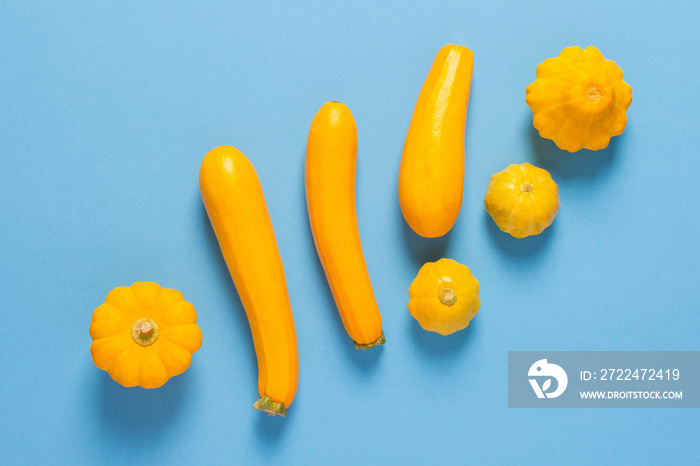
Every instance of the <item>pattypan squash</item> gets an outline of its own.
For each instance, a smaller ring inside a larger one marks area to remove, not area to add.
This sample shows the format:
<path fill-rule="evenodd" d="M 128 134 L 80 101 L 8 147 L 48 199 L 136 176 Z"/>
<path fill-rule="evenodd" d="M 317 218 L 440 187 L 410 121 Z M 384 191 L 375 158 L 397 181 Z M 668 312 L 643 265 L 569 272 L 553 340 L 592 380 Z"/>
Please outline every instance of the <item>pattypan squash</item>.
<path fill-rule="evenodd" d="M 443 258 L 436 262 L 429 262 L 423 265 L 409 288 L 409 300 L 408 307 L 411 314 L 419 323 L 423 329 L 444 335 L 448 335 L 467 327 L 480 308 L 479 289 L 479 284 L 472 274 L 469 268 L 451 259 Z"/>
<path fill-rule="evenodd" d="M 547 59 L 537 67 L 537 79 L 526 88 L 526 101 L 533 113 L 533 125 L 538 130 L 541 137 L 553 140 L 560 149 L 575 152 L 583 148 L 593 150 L 603 149 L 608 146 L 611 137 L 619 135 L 624 131 L 626 124 L 626 111 L 632 100 L 632 89 L 623 79 L 623 72 L 614 61 L 606 60 L 597 48 L 590 46 L 585 49 L 578 47 L 564 48 L 558 57 Z"/>
<path fill-rule="evenodd" d="M 201 347 L 202 335 L 196 323 L 196 311 L 178 290 L 164 288 L 153 282 L 138 282 L 129 287 L 118 287 L 109 292 L 104 303 L 95 309 L 89 331 L 93 341 L 90 349 L 95 366 L 108 372 L 115 381 L 127 387 L 136 386 L 155 388 L 162 386 L 169 378 L 182 373 L 189 367 L 193 353 Z"/>
<path fill-rule="evenodd" d="M 519 238 L 539 234 L 552 223 L 560 207 L 557 184 L 553 180 L 548 171 L 534 166 L 528 163 L 518 165 L 512 164 L 504 170 L 493 175 L 490 180 L 485 198 L 485 205 L 486 209 L 501 230 Z"/>

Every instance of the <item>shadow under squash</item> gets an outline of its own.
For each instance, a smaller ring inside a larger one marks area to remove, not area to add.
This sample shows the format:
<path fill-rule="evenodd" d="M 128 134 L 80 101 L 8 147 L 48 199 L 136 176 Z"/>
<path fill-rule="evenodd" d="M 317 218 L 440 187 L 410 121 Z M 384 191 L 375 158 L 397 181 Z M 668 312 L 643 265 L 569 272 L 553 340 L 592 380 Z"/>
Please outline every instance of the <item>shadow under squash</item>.
<path fill-rule="evenodd" d="M 397 221 L 401 224 L 403 240 L 413 262 L 417 266 L 415 273 L 427 262 L 434 262 L 444 257 L 452 233 L 455 229 L 456 225 L 444 236 L 437 238 L 424 238 L 413 231 L 404 218 L 397 199 Z"/>
<path fill-rule="evenodd" d="M 139 387 L 124 387 L 113 380 L 106 372 L 100 371 L 98 375 L 102 378 L 100 413 L 106 424 L 133 440 L 139 442 L 146 442 L 152 440 L 163 432 L 176 420 L 189 386 L 191 367 L 188 371 L 167 381 L 163 386 L 156 389 L 146 389 Z"/>
<path fill-rule="evenodd" d="M 527 119 L 525 131 L 528 135 L 532 152 L 536 161 L 535 165 L 550 172 L 555 180 L 559 178 L 587 178 L 594 177 L 608 170 L 613 164 L 618 146 L 624 143 L 624 133 L 619 136 L 612 137 L 607 148 L 596 151 L 582 149 L 574 153 L 559 149 L 553 141 L 540 136 L 538 131 L 532 126 L 532 115 Z"/>
<path fill-rule="evenodd" d="M 486 210 L 483 210 L 483 218 L 492 240 L 496 245 L 500 251 L 512 257 L 525 257 L 530 258 L 542 251 L 551 240 L 549 239 L 555 234 L 557 222 L 556 216 L 551 225 L 545 229 L 542 233 L 524 238 L 517 238 L 501 230 Z"/>
<path fill-rule="evenodd" d="M 260 411 L 256 411 L 255 429 L 259 439 L 265 439 L 265 442 L 258 442 L 265 446 L 262 450 L 267 452 L 274 453 L 275 448 L 269 448 L 282 439 L 285 432 L 288 430 L 287 425 L 293 420 L 294 412 L 298 407 L 297 401 L 293 401 L 286 417 L 278 416 L 270 416 Z"/>
<path fill-rule="evenodd" d="M 427 353 L 435 355 L 441 355 L 456 354 L 463 351 L 468 345 L 468 341 L 472 338 L 472 334 L 478 330 L 478 312 L 467 328 L 446 336 L 423 329 L 413 316 L 407 313 L 408 317 L 407 320 L 412 338 L 418 347 Z"/>

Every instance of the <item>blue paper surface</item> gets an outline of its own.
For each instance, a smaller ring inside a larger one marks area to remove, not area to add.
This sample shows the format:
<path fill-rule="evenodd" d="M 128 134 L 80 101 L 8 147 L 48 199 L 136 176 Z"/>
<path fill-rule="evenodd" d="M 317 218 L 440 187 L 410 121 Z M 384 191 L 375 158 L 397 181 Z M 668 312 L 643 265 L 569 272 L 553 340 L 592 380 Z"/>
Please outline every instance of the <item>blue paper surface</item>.
<path fill-rule="evenodd" d="M 700 8 L 692 1 L 384 2 L 320 2 L 2 2 L 0 16 L 0 462 L 10 464 L 396 464 L 695 463 L 700 453 L 695 434 L 700 426 L 696 410 L 517 410 L 507 408 L 508 350 L 698 350 L 699 181 Z M 298 394 L 286 418 L 269 418 L 251 407 L 257 395 L 257 368 L 248 323 L 201 203 L 197 172 L 205 152 L 221 144 L 235 145 L 249 157 L 260 176 L 285 267 L 299 340 L 300 378 Z M 358 128 L 357 211 L 363 247 L 384 323 L 387 345 L 364 352 L 355 350 L 341 323 L 313 245 L 306 210 L 303 179 L 305 141 L 313 114 L 328 100 L 344 101 L 354 113 Z M 402 146 L 417 94 L 438 49 L 451 42 L 474 50 L 474 74 L 466 130 L 466 178 L 462 212 L 450 235 L 433 241 L 418 237 L 406 226 L 398 207 L 397 178 Z M 149 280 L 180 291 L 196 307 L 204 341 L 189 370 L 157 390 L 124 389 L 91 363 L 88 329 L 92 312 L 113 287 Z M 607 58 L 617 62 L 634 91 L 626 130 L 604 151 L 569 154 L 536 134 L 524 95 L 538 64 L 570 45 L 597 46 Z M 512 163 L 530 162 L 551 172 L 560 189 L 561 209 L 553 225 L 540 236 L 519 240 L 499 231 L 482 206 L 489 177 Z M 423 331 L 407 311 L 408 287 L 423 262 L 447 256 L 469 266 L 481 285 L 482 308 L 468 329 L 446 338 Z"/>

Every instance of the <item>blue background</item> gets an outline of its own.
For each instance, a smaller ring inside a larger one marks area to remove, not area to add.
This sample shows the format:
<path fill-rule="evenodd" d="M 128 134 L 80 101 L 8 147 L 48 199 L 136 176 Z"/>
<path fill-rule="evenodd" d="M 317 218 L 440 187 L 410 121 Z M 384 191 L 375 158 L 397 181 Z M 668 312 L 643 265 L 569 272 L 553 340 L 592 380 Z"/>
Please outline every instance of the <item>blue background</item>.
<path fill-rule="evenodd" d="M 501 462 L 571 462 L 690 463 L 700 456 L 696 410 L 516 410 L 507 408 L 507 351 L 512 350 L 699 350 L 698 248 L 700 61 L 699 10 L 696 2 L 587 1 L 583 2 L 435 2 L 399 1 L 251 2 L 247 5 L 228 2 L 1 2 L 0 11 L 0 454 L 6 463 L 215 463 L 362 464 Z M 248 155 L 260 175 L 285 266 L 298 335 L 301 371 L 298 395 L 287 418 L 269 418 L 251 408 L 257 396 L 257 369 L 248 324 L 199 198 L 198 169 L 205 152 L 221 144 L 232 144 Z M 359 133 L 357 188 L 359 226 L 368 266 L 383 317 L 388 343 L 380 349 L 356 352 L 343 329 L 312 243 L 305 206 L 303 170 L 306 135 L 313 115 L 326 100 L 341 100 L 353 110 Z M 462 44 L 474 50 L 474 76 L 466 130 L 466 181 L 461 216 L 449 236 L 436 240 L 419 239 L 405 224 L 397 204 L 397 176 L 403 141 L 416 97 L 435 54 L 446 43 Z M 93 365 L 88 349 L 90 316 L 111 288 L 149 280 L 180 291 L 195 305 L 205 340 L 190 369 L 158 390 L 124 389 Z M 600 152 L 563 153 L 533 130 L 524 92 L 540 62 L 569 45 L 594 45 L 622 68 L 634 91 L 625 133 Z M 525 160 L 549 170 L 559 185 L 562 207 L 552 227 L 537 237 L 519 240 L 500 232 L 484 211 L 483 198 L 491 173 Z M 422 331 L 407 311 L 408 287 L 423 262 L 449 256 L 469 266 L 481 284 L 482 308 L 469 329 L 446 338 Z"/>

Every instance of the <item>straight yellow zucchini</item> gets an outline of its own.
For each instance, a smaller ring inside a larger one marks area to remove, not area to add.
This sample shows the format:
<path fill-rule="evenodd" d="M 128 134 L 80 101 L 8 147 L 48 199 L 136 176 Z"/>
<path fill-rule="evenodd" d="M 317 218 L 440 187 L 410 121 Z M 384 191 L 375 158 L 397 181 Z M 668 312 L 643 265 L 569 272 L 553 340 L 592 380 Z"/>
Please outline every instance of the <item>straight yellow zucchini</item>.
<path fill-rule="evenodd" d="M 313 119 L 307 141 L 305 176 L 306 197 L 310 223 L 316 247 L 345 329 L 358 349 L 367 349 L 385 342 L 381 318 L 362 251 L 356 214 L 355 185 L 357 134 L 355 121 L 348 107 L 338 102 L 326 102 Z"/>

